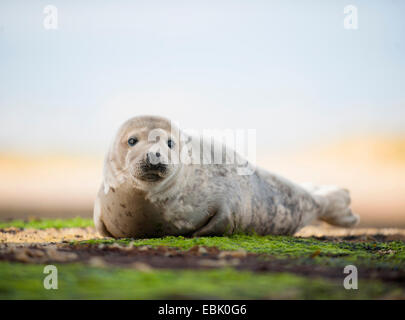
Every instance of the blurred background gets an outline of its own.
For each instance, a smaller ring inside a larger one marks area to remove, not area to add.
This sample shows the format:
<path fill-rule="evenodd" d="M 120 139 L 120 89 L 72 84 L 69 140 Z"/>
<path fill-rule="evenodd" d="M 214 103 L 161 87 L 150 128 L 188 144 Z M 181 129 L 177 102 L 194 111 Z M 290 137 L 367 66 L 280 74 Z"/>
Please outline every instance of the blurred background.
<path fill-rule="evenodd" d="M 0 9 L 0 220 L 16 218 L 91 216 L 93 201 L 100 185 L 104 153 L 119 124 L 131 116 L 149 114 L 168 116 L 185 128 L 202 129 L 257 129 L 257 164 L 295 181 L 339 185 L 351 190 L 354 210 L 362 216 L 361 226 L 405 226 L 405 18 L 405 2 L 400 0 L 300 1 L 179 0 L 167 1 L 113 1 L 1 0 Z M 357 7 L 358 29 L 344 29 L 344 7 L 350 4 Z M 57 8 L 57 29 L 46 29 L 44 9 L 48 4 Z"/>

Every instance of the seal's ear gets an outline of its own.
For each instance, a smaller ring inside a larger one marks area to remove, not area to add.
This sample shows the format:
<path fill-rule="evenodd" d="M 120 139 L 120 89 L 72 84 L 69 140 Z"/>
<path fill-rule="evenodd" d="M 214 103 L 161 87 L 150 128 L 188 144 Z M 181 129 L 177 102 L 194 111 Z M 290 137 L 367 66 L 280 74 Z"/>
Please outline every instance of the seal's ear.
<path fill-rule="evenodd" d="M 121 167 L 119 163 L 120 160 L 115 156 L 116 152 L 114 148 L 115 143 L 111 143 L 111 144 L 104 161 L 103 176 L 104 193 L 107 194 L 110 189 L 115 189 L 125 181 L 125 176 Z"/>

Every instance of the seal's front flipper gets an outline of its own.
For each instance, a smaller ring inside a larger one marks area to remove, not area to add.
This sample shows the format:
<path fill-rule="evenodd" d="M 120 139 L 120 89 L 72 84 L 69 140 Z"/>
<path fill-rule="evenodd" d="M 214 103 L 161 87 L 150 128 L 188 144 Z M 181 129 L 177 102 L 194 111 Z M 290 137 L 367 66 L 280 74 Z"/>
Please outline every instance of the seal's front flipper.
<path fill-rule="evenodd" d="M 200 228 L 200 229 L 193 233 L 192 237 L 207 236 L 220 236 L 228 234 L 232 234 L 233 230 L 233 224 L 229 210 L 220 209 L 209 219 L 207 223 Z"/>
<path fill-rule="evenodd" d="M 94 209 L 93 219 L 96 229 L 100 235 L 104 236 L 105 237 L 113 237 L 113 235 L 109 232 L 105 226 L 104 222 L 102 221 L 101 212 L 101 208 L 99 198 L 97 198 L 95 202 Z"/>

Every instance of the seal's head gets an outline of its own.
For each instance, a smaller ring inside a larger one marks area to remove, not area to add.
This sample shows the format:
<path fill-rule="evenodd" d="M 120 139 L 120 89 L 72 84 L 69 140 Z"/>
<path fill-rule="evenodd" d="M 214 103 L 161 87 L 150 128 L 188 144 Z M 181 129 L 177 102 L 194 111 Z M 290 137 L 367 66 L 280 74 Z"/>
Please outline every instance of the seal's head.
<path fill-rule="evenodd" d="M 138 116 L 128 120 L 120 127 L 107 155 L 105 164 L 104 177 L 104 185 L 106 193 L 112 187 L 116 187 L 125 182 L 129 182 L 139 189 L 149 189 L 170 179 L 181 168 L 178 159 L 180 145 L 179 130 L 168 120 L 162 117 L 148 116 Z"/>

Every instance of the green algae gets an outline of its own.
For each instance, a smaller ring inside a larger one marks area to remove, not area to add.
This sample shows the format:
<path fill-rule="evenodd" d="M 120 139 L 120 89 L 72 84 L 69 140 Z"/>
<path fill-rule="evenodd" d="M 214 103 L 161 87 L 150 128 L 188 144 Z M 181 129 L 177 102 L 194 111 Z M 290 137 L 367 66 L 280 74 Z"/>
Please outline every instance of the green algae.
<path fill-rule="evenodd" d="M 360 279 L 358 290 L 346 290 L 343 286 L 343 280 L 334 280 L 318 278 L 308 278 L 288 273 L 256 273 L 236 271 L 232 269 L 205 270 L 201 271 L 187 270 L 155 270 L 148 272 L 119 268 L 98 268 L 80 264 L 66 264 L 56 265 L 58 269 L 58 290 L 45 290 L 43 284 L 43 280 L 46 275 L 43 273 L 44 265 L 38 265 L 0 262 L 0 299 L 179 299 L 196 299 L 200 298 L 225 299 L 364 299 L 397 298 L 404 297 L 404 289 L 392 284 Z"/>

